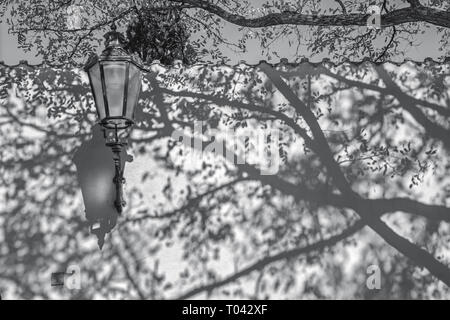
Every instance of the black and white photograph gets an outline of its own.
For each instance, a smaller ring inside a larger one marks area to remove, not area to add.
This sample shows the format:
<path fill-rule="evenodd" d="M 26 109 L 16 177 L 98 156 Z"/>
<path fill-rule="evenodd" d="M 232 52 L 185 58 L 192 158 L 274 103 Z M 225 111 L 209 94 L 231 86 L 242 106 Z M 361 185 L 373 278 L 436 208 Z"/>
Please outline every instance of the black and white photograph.
<path fill-rule="evenodd" d="M 283 304 L 300 307 L 305 300 L 450 300 L 450 0 L 0 0 L 0 306 L 10 300 L 170 300 L 177 304 L 151 304 L 170 319 L 256 319 L 277 315 Z"/>

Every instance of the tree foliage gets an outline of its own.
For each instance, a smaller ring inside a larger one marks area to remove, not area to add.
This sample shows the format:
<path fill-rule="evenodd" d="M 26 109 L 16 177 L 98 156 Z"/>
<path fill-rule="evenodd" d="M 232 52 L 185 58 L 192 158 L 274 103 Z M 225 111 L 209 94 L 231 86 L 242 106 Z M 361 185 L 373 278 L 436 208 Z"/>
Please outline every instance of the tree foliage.
<path fill-rule="evenodd" d="M 134 19 L 128 26 L 126 32 L 128 40 L 128 49 L 132 52 L 138 53 L 142 60 L 147 63 L 151 63 L 154 60 L 158 60 L 164 64 L 172 64 L 176 59 L 185 64 L 192 64 L 196 59 L 196 52 L 189 43 L 189 32 L 186 25 L 181 19 L 181 11 L 175 8 L 171 9 L 154 11 L 153 8 L 148 9 L 142 9 Z"/>

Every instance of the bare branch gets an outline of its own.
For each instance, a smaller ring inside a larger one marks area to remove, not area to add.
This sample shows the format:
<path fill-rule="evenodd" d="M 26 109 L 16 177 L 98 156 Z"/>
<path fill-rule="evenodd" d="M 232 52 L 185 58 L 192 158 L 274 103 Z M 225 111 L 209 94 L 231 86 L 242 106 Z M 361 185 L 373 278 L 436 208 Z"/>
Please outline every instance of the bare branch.
<path fill-rule="evenodd" d="M 378 62 L 380 60 L 386 55 L 389 48 L 393 42 L 395 38 L 397 31 L 395 24 L 393 27 L 392 25 L 392 34 L 390 40 L 386 46 L 385 47 L 383 51 L 374 61 L 374 62 Z M 383 6 L 384 11 L 388 13 L 389 12 L 386 5 L 387 0 L 384 0 L 383 4 L 382 8 Z"/>

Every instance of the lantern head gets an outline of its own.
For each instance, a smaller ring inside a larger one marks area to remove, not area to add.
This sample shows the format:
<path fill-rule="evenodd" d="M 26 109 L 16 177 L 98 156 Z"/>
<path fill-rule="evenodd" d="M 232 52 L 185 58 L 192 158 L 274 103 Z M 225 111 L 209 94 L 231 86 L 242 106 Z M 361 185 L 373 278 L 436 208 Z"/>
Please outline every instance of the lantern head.
<path fill-rule="evenodd" d="M 100 56 L 93 56 L 89 59 L 84 68 L 88 74 L 92 91 L 94 97 L 100 125 L 106 128 L 115 129 L 125 129 L 133 124 L 134 111 L 141 88 L 141 80 L 143 67 L 137 57 L 131 56 L 124 48 L 125 40 L 122 34 L 116 31 L 116 26 L 113 24 L 111 31 L 105 34 L 105 49 Z"/>

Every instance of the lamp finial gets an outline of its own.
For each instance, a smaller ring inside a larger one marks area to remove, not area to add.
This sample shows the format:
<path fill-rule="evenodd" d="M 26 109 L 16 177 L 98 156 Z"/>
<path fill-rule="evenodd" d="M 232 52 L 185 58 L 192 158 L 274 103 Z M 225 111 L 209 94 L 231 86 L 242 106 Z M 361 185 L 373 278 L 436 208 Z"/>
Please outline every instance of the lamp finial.
<path fill-rule="evenodd" d="M 125 37 L 119 32 L 117 32 L 117 27 L 114 21 L 111 24 L 111 31 L 107 32 L 104 36 L 105 40 L 105 46 L 106 48 L 113 47 L 123 47 L 126 43 Z"/>

